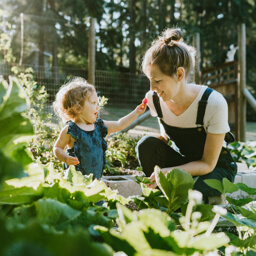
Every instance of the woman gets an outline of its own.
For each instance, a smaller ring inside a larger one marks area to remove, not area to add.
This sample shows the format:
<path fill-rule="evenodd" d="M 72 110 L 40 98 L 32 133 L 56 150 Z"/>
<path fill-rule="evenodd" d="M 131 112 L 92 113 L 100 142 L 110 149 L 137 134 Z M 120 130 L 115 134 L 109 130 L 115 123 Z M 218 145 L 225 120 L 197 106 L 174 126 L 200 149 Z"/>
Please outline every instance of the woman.
<path fill-rule="evenodd" d="M 155 164 L 162 168 L 162 172 L 165 174 L 176 168 L 181 168 L 188 172 L 193 176 L 198 178 L 193 188 L 203 193 L 202 194 L 206 203 L 209 196 L 221 195 L 218 191 L 206 185 L 203 180 L 206 179 L 216 179 L 221 181 L 224 177 L 233 182 L 237 171 L 237 167 L 228 150 L 225 146 L 224 136 L 230 131 L 228 123 L 228 109 L 227 104 L 223 96 L 219 93 L 205 86 L 198 85 L 188 82 L 188 80 L 193 63 L 194 49 L 181 41 L 182 37 L 182 33 L 180 29 L 167 29 L 152 45 L 147 51 L 144 57 L 142 65 L 143 71 L 150 81 L 150 90 L 146 95 L 152 116 L 158 116 L 160 123 L 161 138 L 157 138 L 148 136 L 144 137 L 139 141 L 136 149 L 139 160 L 145 174 L 150 177 L 152 182 L 155 182 L 149 187 L 156 188 L 154 172 Z M 173 142 L 171 148 L 168 144 L 169 139 Z"/>

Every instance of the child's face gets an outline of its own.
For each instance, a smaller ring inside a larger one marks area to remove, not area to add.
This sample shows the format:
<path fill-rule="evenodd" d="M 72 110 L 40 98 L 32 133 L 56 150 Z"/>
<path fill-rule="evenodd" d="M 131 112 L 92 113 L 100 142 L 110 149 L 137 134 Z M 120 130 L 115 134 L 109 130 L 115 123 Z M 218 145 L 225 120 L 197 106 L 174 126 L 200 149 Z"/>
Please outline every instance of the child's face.
<path fill-rule="evenodd" d="M 85 123 L 90 124 L 94 123 L 96 121 L 98 114 L 99 107 L 98 104 L 98 97 L 96 92 L 95 91 L 87 98 L 86 98 L 83 105 L 80 113 L 79 116 Z"/>

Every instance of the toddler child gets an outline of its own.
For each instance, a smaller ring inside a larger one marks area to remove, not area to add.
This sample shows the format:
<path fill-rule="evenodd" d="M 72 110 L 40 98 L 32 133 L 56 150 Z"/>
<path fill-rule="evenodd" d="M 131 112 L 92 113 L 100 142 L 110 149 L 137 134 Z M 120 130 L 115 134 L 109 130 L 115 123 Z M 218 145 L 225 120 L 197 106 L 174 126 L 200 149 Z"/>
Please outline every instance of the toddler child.
<path fill-rule="evenodd" d="M 101 178 L 105 166 L 106 158 L 105 152 L 107 148 L 107 144 L 104 138 L 107 135 L 121 130 L 125 128 L 130 124 L 141 114 L 145 112 L 146 104 L 141 104 L 133 111 L 117 121 L 105 121 L 97 118 L 99 110 L 97 93 L 94 86 L 88 83 L 83 78 L 77 77 L 61 87 L 56 96 L 56 100 L 53 104 L 55 112 L 65 121 L 68 121 L 64 128 L 62 129 L 53 149 L 55 155 L 60 161 L 64 162 L 64 169 L 71 165 L 75 165 L 76 170 L 85 175 L 93 174 L 93 178 Z M 66 152 L 65 151 L 66 145 L 68 148 Z"/>

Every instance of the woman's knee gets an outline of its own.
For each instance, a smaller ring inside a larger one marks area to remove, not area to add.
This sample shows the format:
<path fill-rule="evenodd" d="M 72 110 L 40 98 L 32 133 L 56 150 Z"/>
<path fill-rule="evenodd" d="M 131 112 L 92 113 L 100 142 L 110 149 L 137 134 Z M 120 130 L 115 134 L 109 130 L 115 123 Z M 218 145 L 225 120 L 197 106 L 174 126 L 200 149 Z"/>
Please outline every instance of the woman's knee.
<path fill-rule="evenodd" d="M 145 150 L 148 151 L 152 151 L 152 147 L 156 144 L 156 142 L 158 139 L 152 136 L 145 136 L 139 140 L 136 147 L 136 152 L 140 152 Z"/>
<path fill-rule="evenodd" d="M 158 143 L 157 143 L 159 139 L 156 138 L 151 136 L 146 136 L 142 138 L 141 138 L 136 147 L 136 151 L 139 162 L 144 172 L 147 176 L 150 176 L 154 169 L 154 166 L 159 163 L 158 158 L 156 152 Z"/>

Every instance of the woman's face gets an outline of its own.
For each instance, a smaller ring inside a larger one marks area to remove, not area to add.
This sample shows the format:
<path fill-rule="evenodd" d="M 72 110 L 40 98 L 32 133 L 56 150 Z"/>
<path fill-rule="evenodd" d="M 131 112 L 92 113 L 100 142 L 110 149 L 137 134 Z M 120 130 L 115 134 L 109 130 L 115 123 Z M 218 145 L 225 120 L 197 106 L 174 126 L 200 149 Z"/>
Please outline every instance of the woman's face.
<path fill-rule="evenodd" d="M 173 77 L 166 75 L 165 74 L 161 72 L 158 65 L 153 64 L 148 66 L 145 73 L 148 78 L 150 81 L 150 89 L 157 92 L 158 96 L 162 98 L 165 102 L 175 98 L 176 94 L 177 96 L 178 90 L 179 88 L 177 79 L 176 79 L 174 75 Z"/>

